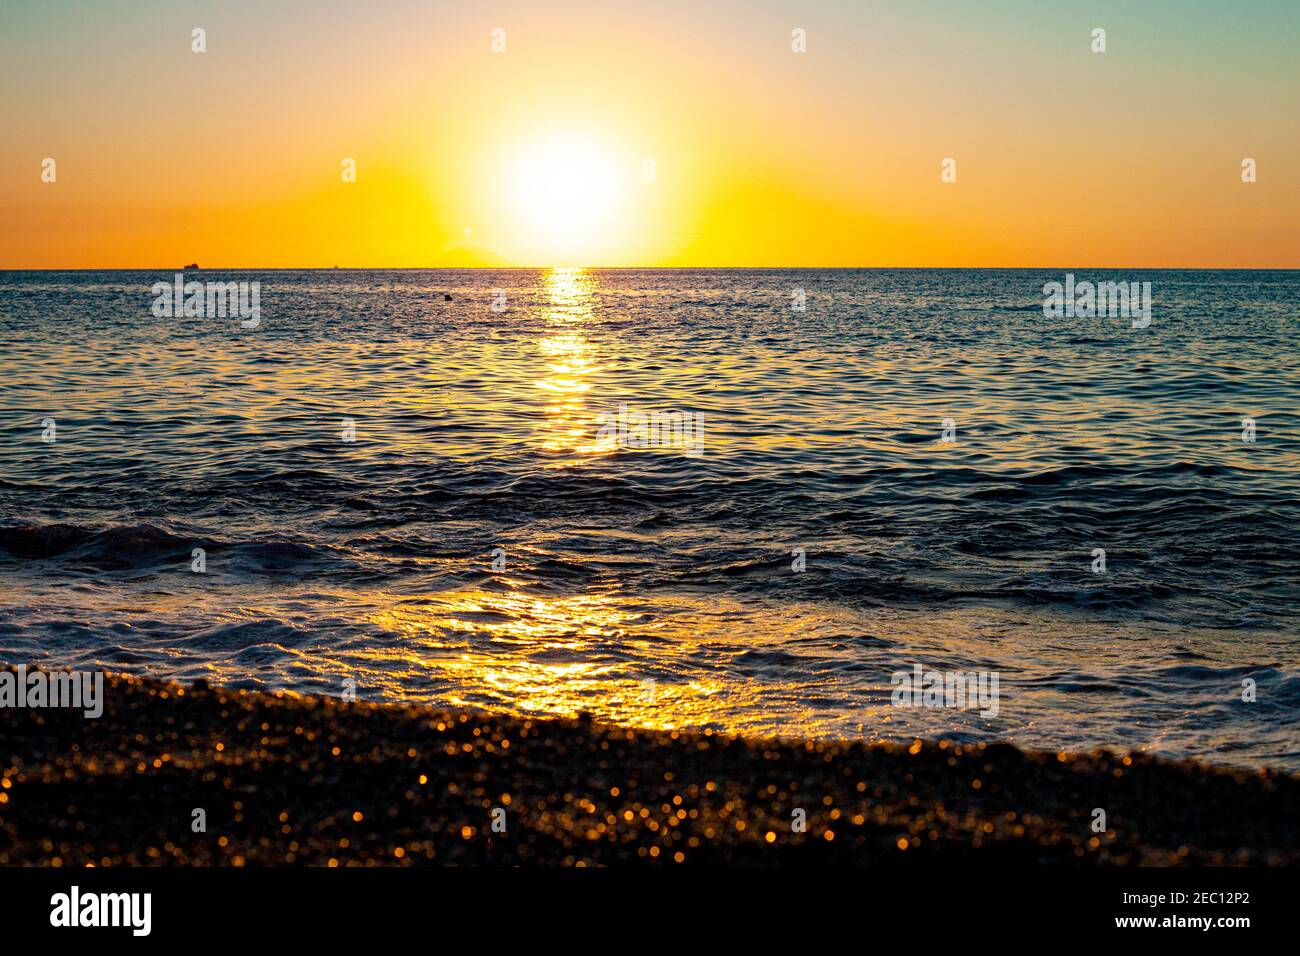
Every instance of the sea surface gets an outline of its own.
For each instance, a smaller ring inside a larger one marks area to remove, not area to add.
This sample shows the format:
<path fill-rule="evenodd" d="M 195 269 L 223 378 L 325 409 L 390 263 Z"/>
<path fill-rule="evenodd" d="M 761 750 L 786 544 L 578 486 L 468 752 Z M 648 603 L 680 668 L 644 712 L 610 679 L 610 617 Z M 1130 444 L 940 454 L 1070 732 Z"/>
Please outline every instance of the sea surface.
<path fill-rule="evenodd" d="M 1066 270 L 337 271 L 190 272 L 189 281 L 260 282 L 260 325 L 244 329 L 236 317 L 157 317 L 153 287 L 175 271 L 0 272 L 0 662 L 122 670 L 246 687 L 545 714 L 580 713 L 629 724 L 847 738 L 1002 740 L 1036 748 L 1141 750 L 1237 765 L 1300 768 L 1300 271 L 1074 271 L 1078 280 L 1150 281 L 1152 319 L 1045 317 L 1043 284 L 1064 281 Z M 893 675 L 913 668 L 998 675 L 999 711 L 892 705 Z M 689 411 L 703 426 L 699 455 L 673 441 L 636 448 L 605 427 L 623 404 L 630 415 Z"/>

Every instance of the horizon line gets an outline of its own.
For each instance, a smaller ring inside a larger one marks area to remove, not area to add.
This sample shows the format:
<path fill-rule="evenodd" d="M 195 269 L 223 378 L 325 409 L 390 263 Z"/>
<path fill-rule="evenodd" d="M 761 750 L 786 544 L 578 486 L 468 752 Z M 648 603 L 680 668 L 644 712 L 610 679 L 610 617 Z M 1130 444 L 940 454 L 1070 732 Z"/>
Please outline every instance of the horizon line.
<path fill-rule="evenodd" d="M 575 270 L 592 271 L 972 271 L 1106 271 L 1130 270 L 1203 272 L 1226 271 L 1291 272 L 1300 271 L 1300 266 L 1180 266 L 1112 265 L 1032 266 L 873 266 L 868 265 L 836 266 L 809 265 L 773 266 L 702 265 L 696 266 L 579 266 L 575 265 L 445 266 L 223 266 L 193 268 L 170 266 L 66 267 L 0 267 L 0 273 L 25 272 L 270 272 L 343 271 L 442 271 L 477 272 Z"/>

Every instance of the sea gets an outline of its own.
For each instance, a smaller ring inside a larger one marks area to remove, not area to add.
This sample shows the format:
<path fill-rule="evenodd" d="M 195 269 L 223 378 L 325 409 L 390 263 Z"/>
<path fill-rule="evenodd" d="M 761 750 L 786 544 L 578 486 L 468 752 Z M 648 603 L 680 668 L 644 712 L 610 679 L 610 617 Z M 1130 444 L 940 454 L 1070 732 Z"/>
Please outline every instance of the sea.
<path fill-rule="evenodd" d="M 1139 751 L 1226 765 L 1300 769 L 1300 271 L 1036 270 L 512 270 L 96 271 L 0 271 L 0 663 L 121 671 L 245 688 L 546 716 L 583 714 L 627 725 L 824 739 L 1001 741 L 1038 749 Z M 1144 314 L 1045 307 L 1054 284 L 1151 283 Z"/>

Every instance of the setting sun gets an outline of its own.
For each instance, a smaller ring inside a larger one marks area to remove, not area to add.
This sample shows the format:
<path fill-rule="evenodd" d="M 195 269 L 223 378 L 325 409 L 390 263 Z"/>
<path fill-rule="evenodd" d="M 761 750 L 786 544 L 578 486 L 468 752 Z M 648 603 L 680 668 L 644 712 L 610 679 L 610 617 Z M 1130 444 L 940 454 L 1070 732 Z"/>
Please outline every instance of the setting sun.
<path fill-rule="evenodd" d="M 597 254 L 610 231 L 615 228 L 626 189 L 628 170 L 621 168 L 609 150 L 597 141 L 578 135 L 557 135 L 532 143 L 508 156 L 504 164 L 502 197 L 504 217 L 518 226 L 520 242 L 541 262 L 577 262 Z"/>

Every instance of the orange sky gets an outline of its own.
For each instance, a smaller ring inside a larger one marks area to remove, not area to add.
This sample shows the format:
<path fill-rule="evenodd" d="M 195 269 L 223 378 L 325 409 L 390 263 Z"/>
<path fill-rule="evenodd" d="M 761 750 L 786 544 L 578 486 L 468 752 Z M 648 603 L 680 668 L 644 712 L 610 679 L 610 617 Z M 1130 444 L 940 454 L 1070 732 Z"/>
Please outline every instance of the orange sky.
<path fill-rule="evenodd" d="M 0 7 L 0 268 L 170 268 L 192 261 L 214 267 L 537 265 L 672 266 L 1003 266 L 1300 267 L 1300 90 L 1293 61 L 1300 7 L 1287 2 L 1232 3 L 1125 3 L 1003 2 L 992 9 L 957 3 L 652 3 L 384 3 L 70 3 Z M 1107 29 L 1107 52 L 1091 52 L 1091 30 Z M 1258 182 L 1240 180 L 1244 157 L 1257 159 Z M 191 52 L 194 27 L 206 29 L 207 53 Z M 941 182 L 940 163 L 955 158 L 957 182 Z M 794 28 L 806 30 L 807 53 L 790 49 Z M 343 159 L 356 160 L 356 182 L 343 182 Z M 495 28 L 505 29 L 505 52 L 491 51 Z M 41 181 L 45 158 L 55 159 L 55 182 Z"/>

